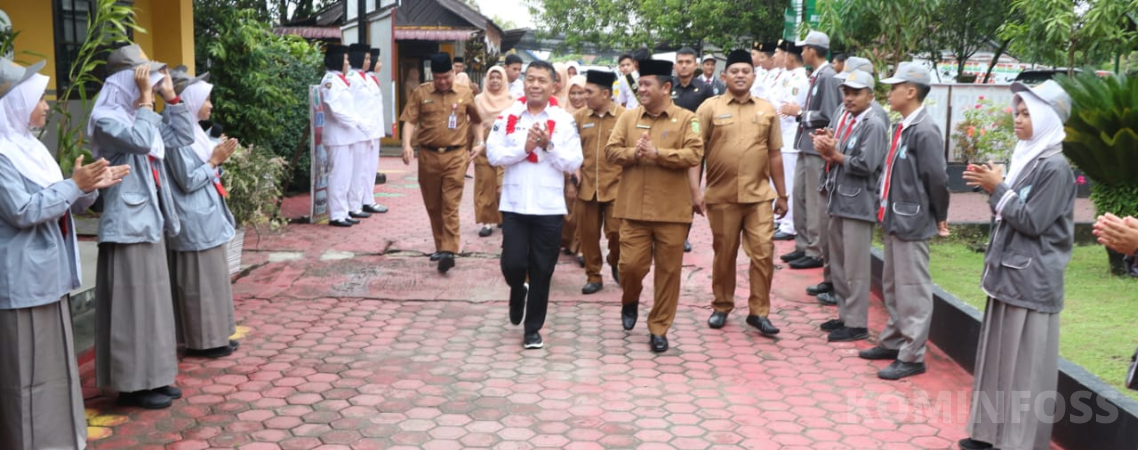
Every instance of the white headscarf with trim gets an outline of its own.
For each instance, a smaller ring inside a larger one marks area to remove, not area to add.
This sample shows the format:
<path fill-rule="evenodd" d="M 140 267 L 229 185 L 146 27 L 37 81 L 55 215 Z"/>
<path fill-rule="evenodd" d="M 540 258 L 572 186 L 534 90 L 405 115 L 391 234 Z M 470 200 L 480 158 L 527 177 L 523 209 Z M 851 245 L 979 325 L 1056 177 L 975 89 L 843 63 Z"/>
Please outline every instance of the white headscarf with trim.
<path fill-rule="evenodd" d="M 31 131 L 30 124 L 31 116 L 44 94 L 50 77 L 35 73 L 28 79 L 14 87 L 9 93 L 0 100 L 0 153 L 11 161 L 20 174 L 40 186 L 47 187 L 64 179 L 58 164 L 47 148 Z"/>
<path fill-rule="evenodd" d="M 1062 121 L 1056 112 L 1047 103 L 1033 95 L 1020 93 L 1013 96 L 1013 108 L 1017 108 L 1020 102 L 1026 103 L 1032 126 L 1032 136 L 1027 140 L 1019 140 L 1016 145 L 1012 154 L 1010 167 L 1005 179 L 1009 186 L 1014 186 L 1019 177 L 1023 175 L 1031 162 L 1040 157 L 1046 150 L 1062 143 L 1065 139 L 1066 135 Z"/>
<path fill-rule="evenodd" d="M 180 95 L 181 98 L 192 115 L 196 118 L 203 105 L 209 97 L 214 85 L 204 81 L 199 81 L 186 86 Z M 213 155 L 214 144 L 207 133 L 199 126 L 194 126 L 194 141 L 192 145 L 194 152 L 200 160 L 204 163 L 208 162 Z"/>

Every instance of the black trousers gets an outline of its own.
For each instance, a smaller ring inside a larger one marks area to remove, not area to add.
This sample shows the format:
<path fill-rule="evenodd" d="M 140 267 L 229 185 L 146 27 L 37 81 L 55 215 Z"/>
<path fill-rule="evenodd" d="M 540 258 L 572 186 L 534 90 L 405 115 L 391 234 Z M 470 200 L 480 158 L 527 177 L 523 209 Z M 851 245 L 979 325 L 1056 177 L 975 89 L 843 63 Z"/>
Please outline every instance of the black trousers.
<path fill-rule="evenodd" d="M 524 306 L 525 313 L 524 326 L 525 333 L 532 333 L 541 329 L 545 321 L 551 280 L 559 254 L 559 247 L 564 219 L 564 215 L 526 215 L 507 212 L 503 212 L 503 246 L 501 260 L 501 269 L 507 283 L 511 289 L 510 301 L 512 309 Z M 524 284 L 528 279 L 529 286 L 528 296 Z"/>

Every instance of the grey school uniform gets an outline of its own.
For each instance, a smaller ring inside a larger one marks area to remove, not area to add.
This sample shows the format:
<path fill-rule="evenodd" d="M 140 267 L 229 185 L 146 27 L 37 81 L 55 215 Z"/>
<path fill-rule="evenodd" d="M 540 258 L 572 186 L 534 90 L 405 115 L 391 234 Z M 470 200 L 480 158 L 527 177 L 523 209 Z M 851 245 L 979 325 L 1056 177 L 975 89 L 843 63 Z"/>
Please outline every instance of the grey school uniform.
<path fill-rule="evenodd" d="M 968 428 L 971 437 L 1005 450 L 1044 450 L 1050 448 L 1052 423 L 1039 419 L 1050 417 L 1054 411 L 1054 404 L 1047 402 L 1036 403 L 1039 394 L 1056 390 L 1059 337 L 1059 314 L 1063 307 L 1065 269 L 1071 257 L 1074 227 L 1073 213 L 1076 190 L 1074 175 L 1059 147 L 1046 150 L 1012 186 L 1002 183 L 996 187 L 989 201 L 993 211 L 1000 214 L 989 243 L 981 285 L 989 298 L 982 327 L 973 388 L 976 399 L 985 399 L 992 408 L 985 410 L 983 401 L 973 401 Z M 997 398 L 1006 399 L 1014 393 L 1027 393 L 1032 406 L 1026 414 L 1017 412 L 1013 404 L 997 403 Z M 1037 409 L 1048 404 L 1052 407 L 1046 410 Z"/>
<path fill-rule="evenodd" d="M 181 230 L 178 216 L 172 205 L 171 182 L 161 161 L 151 161 L 148 155 L 153 137 L 161 136 L 168 152 L 192 144 L 194 120 L 183 104 L 167 106 L 161 115 L 145 109 L 139 110 L 133 124 L 126 124 L 107 119 L 97 121 L 92 138 L 99 147 L 102 155 L 113 165 L 130 165 L 131 173 L 119 184 L 103 190 L 104 211 L 100 218 L 96 297 L 96 370 L 98 387 L 125 392 L 153 389 L 173 384 L 177 369 L 174 313 L 163 233 L 175 235 Z"/>
<path fill-rule="evenodd" d="M 948 220 L 949 192 L 947 186 L 946 163 L 942 149 L 943 142 L 940 131 L 929 117 L 927 110 L 920 109 L 904 129 L 893 159 L 891 185 L 884 207 L 884 215 L 881 222 L 884 238 L 883 296 L 890 318 L 879 339 L 879 347 L 900 350 L 898 360 L 905 362 L 923 362 L 933 309 L 932 296 L 932 281 L 929 272 L 929 252 L 928 239 L 937 234 L 937 223 Z M 897 125 L 892 125 L 892 132 L 896 132 Z M 887 146 L 886 168 L 889 163 Z"/>
<path fill-rule="evenodd" d="M 839 149 L 845 157 L 844 164 L 833 164 L 824 183 L 828 185 L 829 201 L 828 260 L 839 308 L 839 317 L 849 328 L 867 328 L 868 315 L 871 259 L 870 250 L 878 202 L 877 189 L 886 151 L 889 146 L 886 119 L 873 110 L 867 110 L 855 123 L 853 130 L 846 136 L 846 130 L 834 130 L 840 135 Z"/>
<path fill-rule="evenodd" d="M 831 65 L 827 63 L 811 75 L 811 84 L 807 102 L 803 109 L 795 139 L 795 147 L 800 151 L 796 162 L 792 195 L 796 236 L 796 250 L 804 251 L 808 257 L 822 258 L 826 235 L 828 216 L 826 209 L 826 198 L 820 191 L 820 180 L 826 164 L 814 148 L 811 136 L 815 130 L 828 126 L 831 122 L 831 116 L 841 103 L 841 94 L 839 88 L 841 81 L 834 78 L 836 74 Z"/>
<path fill-rule="evenodd" d="M 82 212 L 96 200 L 98 193 L 83 194 L 74 182 L 66 179 L 44 188 L 23 177 L 7 158 L 0 156 L 0 302 L 0 408 L 0 448 L 7 450 L 86 449 L 86 425 L 76 357 L 73 346 L 70 306 L 67 293 L 80 286 L 78 259 L 73 222 L 68 212 Z"/>
<path fill-rule="evenodd" d="M 226 346 L 235 330 L 234 309 L 226 250 L 226 244 L 234 237 L 235 221 L 217 185 L 221 182 L 215 175 L 214 169 L 200 159 L 191 147 L 183 147 L 167 152 L 165 162 L 173 183 L 171 192 L 181 225 L 181 232 L 168 240 L 170 268 L 179 338 L 190 349 L 202 350 Z"/>

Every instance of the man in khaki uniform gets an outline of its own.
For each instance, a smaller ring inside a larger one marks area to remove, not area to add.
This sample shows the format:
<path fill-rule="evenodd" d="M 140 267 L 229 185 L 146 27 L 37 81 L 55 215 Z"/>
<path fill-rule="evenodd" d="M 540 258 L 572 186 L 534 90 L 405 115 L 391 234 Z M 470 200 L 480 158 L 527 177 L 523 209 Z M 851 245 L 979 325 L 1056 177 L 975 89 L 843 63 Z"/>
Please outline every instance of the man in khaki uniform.
<path fill-rule="evenodd" d="M 628 111 L 619 118 L 606 147 L 607 160 L 623 167 L 614 216 L 620 219 L 621 258 L 618 267 L 623 290 L 622 325 L 627 330 L 633 329 L 636 321 L 643 278 L 655 261 L 655 301 L 648 320 L 651 348 L 655 353 L 668 350 L 666 334 L 675 316 L 679 293 L 684 241 L 692 216 L 693 194 L 698 197 L 698 186 L 693 193 L 687 170 L 700 164 L 703 152 L 699 122 L 694 113 L 674 105 L 670 99 L 672 62 L 644 59 L 640 64 L 640 75 L 637 92 L 641 105 Z"/>
<path fill-rule="evenodd" d="M 419 153 L 418 179 L 425 206 L 429 215 L 436 251 L 430 258 L 438 261 L 437 271 L 445 273 L 456 264 L 454 259 L 459 247 L 459 207 L 463 192 L 465 171 L 467 166 L 467 151 L 480 151 L 484 145 L 481 133 L 470 133 L 470 125 L 482 123 L 475 106 L 472 93 L 469 89 L 453 85 L 454 75 L 449 55 L 441 53 L 431 57 L 432 81 L 422 84 L 412 93 L 402 114 L 403 127 L 403 162 L 408 165 L 414 154 L 411 142 L 413 137 L 417 138 Z M 475 145 L 469 145 L 472 138 Z"/>
<path fill-rule="evenodd" d="M 734 295 L 736 284 L 736 265 L 741 235 L 750 263 L 749 279 L 750 283 L 749 312 L 746 322 L 767 336 L 780 332 L 768 319 L 770 308 L 770 287 L 773 274 L 773 241 L 774 213 L 783 216 L 788 208 L 781 154 L 782 140 L 778 113 L 768 101 L 752 96 L 750 90 L 755 78 L 750 54 L 742 49 L 729 53 L 725 75 L 728 92 L 704 102 L 696 113 L 703 128 L 702 137 L 706 147 L 707 167 L 707 187 L 702 199 L 697 198 L 698 210 L 705 210 L 713 235 L 714 259 L 712 276 L 714 300 L 714 310 L 708 322 L 711 329 L 723 328 L 728 315 L 734 308 Z M 695 185 L 699 185 L 698 171 L 694 171 Z M 770 186 L 768 179 L 774 180 L 774 191 Z M 776 200 L 772 213 L 771 200 Z"/>
<path fill-rule="evenodd" d="M 587 108 L 582 108 L 574 114 L 584 153 L 584 162 L 576 177 L 579 183 L 576 209 L 579 238 L 586 265 L 587 282 L 581 292 L 586 295 L 598 292 L 603 286 L 600 272 L 603 260 L 600 245 L 600 236 L 602 225 L 608 241 L 609 254 L 607 260 L 611 268 L 614 280 L 619 284 L 618 265 L 620 254 L 619 221 L 614 218 L 614 202 L 621 173 L 621 167 L 608 161 L 605 156 L 605 149 L 618 119 L 626 110 L 612 100 L 611 88 L 617 77 L 613 72 L 591 70 L 586 73 L 586 84 Z"/>

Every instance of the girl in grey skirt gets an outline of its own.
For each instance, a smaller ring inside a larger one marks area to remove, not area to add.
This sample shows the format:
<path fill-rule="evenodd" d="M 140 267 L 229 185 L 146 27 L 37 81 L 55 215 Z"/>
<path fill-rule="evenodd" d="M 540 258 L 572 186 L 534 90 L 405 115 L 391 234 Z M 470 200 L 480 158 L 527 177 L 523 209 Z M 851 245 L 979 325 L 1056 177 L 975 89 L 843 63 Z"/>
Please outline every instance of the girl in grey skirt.
<path fill-rule="evenodd" d="M 1065 269 L 1070 259 L 1073 243 L 1073 213 L 1076 190 L 1074 175 L 1062 151 L 1063 125 L 1070 113 L 1071 99 L 1056 82 L 1048 81 L 1032 89 L 1020 83 L 1012 85 L 1017 142 L 1006 179 L 991 164 L 970 166 L 964 177 L 969 185 L 979 186 L 991 194 L 989 202 L 996 219 L 987 251 L 981 285 L 989 298 L 981 331 L 967 438 L 959 442 L 961 449 L 1048 450 L 1057 401 L 1056 396 L 1059 337 L 1059 314 L 1063 307 Z"/>
<path fill-rule="evenodd" d="M 82 156 L 77 160 L 72 178 L 65 180 L 53 156 L 30 130 L 45 125 L 48 107 L 43 97 L 50 77 L 35 73 L 44 66 L 44 62 L 25 68 L 0 58 L 0 275 L 0 386 L 0 450 L 86 449 L 86 425 L 76 358 L 73 347 L 69 291 L 81 286 L 76 236 L 71 214 L 85 211 L 98 197 L 98 190 L 116 184 L 130 170 L 127 166 L 109 167 L 105 159 L 84 166 Z"/>
<path fill-rule="evenodd" d="M 194 127 L 194 144 L 168 152 L 165 162 L 173 182 L 171 190 L 181 225 L 181 233 L 169 240 L 171 277 L 180 340 L 186 344 L 186 355 L 213 358 L 231 355 L 237 343 L 228 339 L 235 332 L 234 309 L 225 245 L 235 236 L 235 222 L 225 200 L 227 194 L 220 181 L 220 166 L 233 152 L 237 145 L 236 139 L 227 139 L 216 146 L 202 127 Z M 177 92 L 190 112 L 199 120 L 208 120 L 212 109 L 209 97 L 212 87 L 208 81 L 208 73 L 196 78 L 187 73 L 185 67 L 177 67 L 171 74 Z"/>

